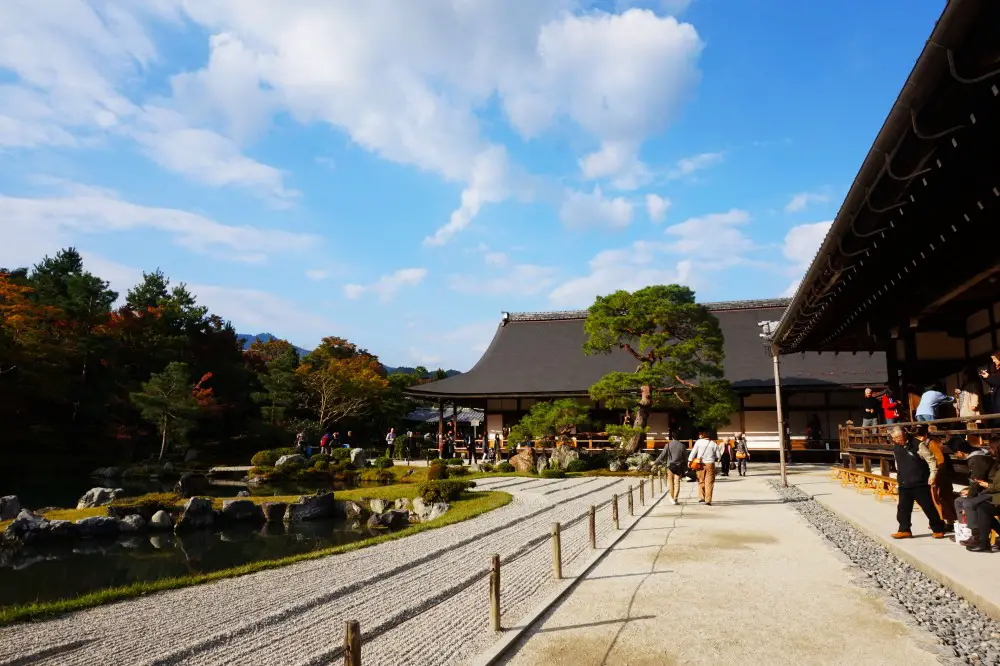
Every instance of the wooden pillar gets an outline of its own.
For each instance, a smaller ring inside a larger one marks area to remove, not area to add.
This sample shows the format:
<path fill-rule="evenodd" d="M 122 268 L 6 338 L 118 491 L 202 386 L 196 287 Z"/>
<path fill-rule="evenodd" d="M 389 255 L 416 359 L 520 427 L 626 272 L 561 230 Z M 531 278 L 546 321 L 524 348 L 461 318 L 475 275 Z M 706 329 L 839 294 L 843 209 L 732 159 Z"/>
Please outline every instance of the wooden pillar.
<path fill-rule="evenodd" d="M 456 446 L 458 443 L 458 437 L 459 433 L 457 425 L 457 412 L 458 408 L 457 403 L 453 399 L 452 406 L 453 411 L 452 418 L 452 428 L 454 440 Z"/>
<path fill-rule="evenodd" d="M 444 411 L 443 400 L 439 400 L 438 403 L 439 418 L 438 429 L 438 442 L 439 456 L 443 457 L 444 443 L 444 430 L 443 423 Z"/>

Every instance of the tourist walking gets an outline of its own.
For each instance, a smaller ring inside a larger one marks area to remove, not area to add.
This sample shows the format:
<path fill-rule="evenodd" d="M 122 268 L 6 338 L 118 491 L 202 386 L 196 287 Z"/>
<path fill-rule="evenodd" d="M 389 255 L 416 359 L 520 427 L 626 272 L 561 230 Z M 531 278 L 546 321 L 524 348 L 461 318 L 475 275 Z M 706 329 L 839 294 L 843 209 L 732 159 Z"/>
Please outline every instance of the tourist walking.
<path fill-rule="evenodd" d="M 476 442 L 470 435 L 466 435 L 466 443 L 468 456 L 469 466 L 476 464 L 477 460 L 476 453 Z M 485 451 L 484 456 L 485 458 Z"/>
<path fill-rule="evenodd" d="M 688 467 L 696 472 L 698 486 L 699 502 L 711 505 L 712 503 L 716 473 L 716 465 L 719 461 L 720 453 L 718 445 L 708 437 L 708 433 L 704 431 L 699 431 L 699 438 L 695 443 L 688 457 Z"/>
<path fill-rule="evenodd" d="M 881 403 L 879 399 L 874 396 L 871 388 L 865 388 L 864 394 L 864 398 L 862 402 L 863 413 L 862 426 L 877 426 L 879 423 L 879 414 L 881 407 Z"/>
<path fill-rule="evenodd" d="M 916 439 L 920 442 L 918 450 L 920 455 L 928 465 L 930 472 L 928 482 L 930 486 L 932 500 L 938 512 L 946 527 L 944 532 L 951 532 L 957 517 L 955 510 L 955 495 L 953 487 L 955 476 L 950 454 L 945 450 L 943 440 L 938 436 L 928 437 L 926 428 L 918 429 Z"/>
<path fill-rule="evenodd" d="M 329 451 L 329 447 L 331 442 L 332 436 L 328 430 L 320 439 L 319 447 L 321 454 L 327 454 Z"/>
<path fill-rule="evenodd" d="M 990 535 L 993 530 L 1000 532 L 1000 523 L 997 519 L 997 506 L 1000 502 L 1000 456 L 1000 442 L 990 442 L 988 449 L 993 462 L 987 480 L 979 480 L 975 482 L 980 488 L 980 494 L 976 499 L 966 503 L 966 514 L 973 513 L 974 521 L 978 534 L 978 542 L 967 545 L 967 550 L 974 552 L 992 552 Z"/>
<path fill-rule="evenodd" d="M 988 404 L 986 406 L 991 414 L 1000 414 L 1000 349 L 993 352 L 990 363 L 987 368 L 981 371 L 980 375 L 985 382 L 989 385 L 990 392 Z"/>
<path fill-rule="evenodd" d="M 729 476 L 730 469 L 732 462 L 732 448 L 731 444 L 732 440 L 727 440 L 722 444 L 720 446 L 720 466 L 721 475 L 725 477 Z"/>
<path fill-rule="evenodd" d="M 394 427 L 391 427 L 385 437 L 385 440 L 391 457 L 393 454 L 394 444 L 397 437 Z"/>
<path fill-rule="evenodd" d="M 739 476 L 746 476 L 748 462 L 750 458 L 750 454 L 745 436 L 742 432 L 736 437 L 735 453 L 737 469 Z"/>
<path fill-rule="evenodd" d="M 679 497 L 681 482 L 686 472 L 688 451 L 684 444 L 672 436 L 655 461 L 655 464 L 662 464 L 666 466 L 668 483 L 668 493 L 671 503 L 675 505 L 679 504 Z"/>
<path fill-rule="evenodd" d="M 897 510 L 898 531 L 892 534 L 893 539 L 912 538 L 911 519 L 914 501 L 918 504 L 928 519 L 934 538 L 944 538 L 945 526 L 933 502 L 929 483 L 930 469 L 919 453 L 919 444 L 915 439 L 906 437 L 900 426 L 894 426 L 890 432 L 893 443 L 893 451 L 897 472 L 898 497 Z"/>
<path fill-rule="evenodd" d="M 300 431 L 296 436 L 295 450 L 301 454 L 306 454 L 306 446 L 305 442 L 306 436 L 304 432 Z"/>
<path fill-rule="evenodd" d="M 947 396 L 939 390 L 935 385 L 927 388 L 921 396 L 920 401 L 917 407 L 915 416 L 917 421 L 932 421 L 938 417 L 938 411 L 943 405 L 955 402 L 955 398 L 951 396 Z"/>

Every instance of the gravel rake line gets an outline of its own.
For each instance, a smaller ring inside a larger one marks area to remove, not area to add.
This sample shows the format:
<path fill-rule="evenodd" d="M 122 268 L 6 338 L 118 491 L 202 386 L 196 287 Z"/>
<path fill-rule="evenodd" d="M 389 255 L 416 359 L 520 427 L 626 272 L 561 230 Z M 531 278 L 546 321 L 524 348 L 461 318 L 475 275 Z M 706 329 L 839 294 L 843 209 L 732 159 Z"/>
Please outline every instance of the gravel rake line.
<path fill-rule="evenodd" d="M 918 625 L 936 636 L 953 658 L 957 657 L 963 663 L 985 666 L 1000 666 L 1000 623 L 987 616 L 972 604 L 950 589 L 931 579 L 895 555 L 883 545 L 846 521 L 795 486 L 784 488 L 770 479 L 769 483 L 782 500 L 792 503 L 792 507 L 861 569 L 870 579 L 898 602 Z"/>
<path fill-rule="evenodd" d="M 296 589 L 298 601 L 287 607 L 225 629 L 203 638 L 194 643 L 170 650 L 163 654 L 138 662 L 148 666 L 169 666 L 180 663 L 186 659 L 224 645 L 235 647 L 231 644 L 241 636 L 270 630 L 280 631 L 279 624 L 298 616 L 303 616 L 309 611 L 362 590 L 366 599 L 371 599 L 373 587 L 379 587 L 399 574 L 414 572 L 418 577 L 432 575 L 429 571 L 423 574 L 419 570 L 421 565 L 439 560 L 450 555 L 449 559 L 460 556 L 460 550 L 466 546 L 475 543 L 480 547 L 505 531 L 502 540 L 509 542 L 518 532 L 532 529 L 532 521 L 544 514 L 559 511 L 563 504 L 549 504 L 518 519 L 516 523 L 506 523 L 485 531 L 479 531 L 451 546 L 442 547 L 414 560 L 409 560 L 387 571 L 378 572 L 349 584 L 331 589 L 305 600 L 301 596 L 301 589 Z M 601 488 L 590 490 L 562 499 L 562 503 L 573 502 L 616 484 L 617 480 Z M 568 492 L 573 491 L 583 484 L 575 484 L 564 489 Z M 391 589 L 398 586 L 397 581 L 384 584 Z M 137 661 L 145 655 L 137 655 Z M 247 640 L 253 640 L 254 636 L 249 636 Z"/>

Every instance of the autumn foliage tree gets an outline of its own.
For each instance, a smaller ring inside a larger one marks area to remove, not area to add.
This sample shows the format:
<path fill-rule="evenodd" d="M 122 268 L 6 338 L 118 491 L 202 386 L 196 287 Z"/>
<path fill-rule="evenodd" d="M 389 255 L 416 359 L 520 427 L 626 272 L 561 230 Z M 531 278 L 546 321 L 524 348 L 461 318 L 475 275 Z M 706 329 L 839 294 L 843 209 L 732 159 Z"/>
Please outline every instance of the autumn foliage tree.
<path fill-rule="evenodd" d="M 591 399 L 603 401 L 611 408 L 626 409 L 626 425 L 609 427 L 608 431 L 621 437 L 624 449 L 630 453 L 637 450 L 644 438 L 652 409 L 656 407 L 688 409 L 697 425 L 711 428 L 726 422 L 733 410 L 733 399 L 729 383 L 723 379 L 723 335 L 717 319 L 703 306 L 696 303 L 693 290 L 679 285 L 647 287 L 631 293 L 623 290 L 598 298 L 589 309 L 585 325 L 587 339 L 583 350 L 588 354 L 605 354 L 624 349 L 634 360 L 637 368 L 632 372 L 611 372 L 590 388 Z"/>
<path fill-rule="evenodd" d="M 373 410 L 378 400 L 389 386 L 384 368 L 378 358 L 344 339 L 336 337 L 328 337 L 323 339 L 319 347 L 304 358 L 296 373 L 301 381 L 303 400 L 302 405 L 312 416 L 321 429 L 348 418 L 363 416 Z"/>

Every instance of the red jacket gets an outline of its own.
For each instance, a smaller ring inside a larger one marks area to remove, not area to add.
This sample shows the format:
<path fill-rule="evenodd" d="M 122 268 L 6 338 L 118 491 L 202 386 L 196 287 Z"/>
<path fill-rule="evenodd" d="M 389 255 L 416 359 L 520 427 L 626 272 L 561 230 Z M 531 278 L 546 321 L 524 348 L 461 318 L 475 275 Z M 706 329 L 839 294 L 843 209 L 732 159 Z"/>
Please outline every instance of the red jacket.
<path fill-rule="evenodd" d="M 882 395 L 881 400 L 884 416 L 887 419 L 892 419 L 899 418 L 899 408 L 900 404 L 899 401 L 889 397 L 890 396 Z"/>

